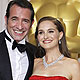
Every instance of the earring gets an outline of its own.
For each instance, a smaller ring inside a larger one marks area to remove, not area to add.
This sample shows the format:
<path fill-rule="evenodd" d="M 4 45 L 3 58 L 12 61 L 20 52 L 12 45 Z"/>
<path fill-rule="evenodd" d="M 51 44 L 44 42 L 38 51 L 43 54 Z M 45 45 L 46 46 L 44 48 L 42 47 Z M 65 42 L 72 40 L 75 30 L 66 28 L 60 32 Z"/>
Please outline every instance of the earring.
<path fill-rule="evenodd" d="M 61 44 L 61 41 L 59 39 L 59 44 Z"/>
<path fill-rule="evenodd" d="M 39 42 L 38 44 L 38 48 L 40 46 Z"/>

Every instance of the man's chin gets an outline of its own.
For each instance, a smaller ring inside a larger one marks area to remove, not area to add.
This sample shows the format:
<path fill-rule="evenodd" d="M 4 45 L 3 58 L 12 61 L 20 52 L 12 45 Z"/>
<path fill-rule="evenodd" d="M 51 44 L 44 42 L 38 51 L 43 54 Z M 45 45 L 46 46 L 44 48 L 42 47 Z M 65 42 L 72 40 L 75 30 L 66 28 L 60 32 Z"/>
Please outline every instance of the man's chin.
<path fill-rule="evenodd" d="M 14 40 L 17 40 L 15 41 L 19 42 L 24 39 L 22 38 L 14 38 Z"/>

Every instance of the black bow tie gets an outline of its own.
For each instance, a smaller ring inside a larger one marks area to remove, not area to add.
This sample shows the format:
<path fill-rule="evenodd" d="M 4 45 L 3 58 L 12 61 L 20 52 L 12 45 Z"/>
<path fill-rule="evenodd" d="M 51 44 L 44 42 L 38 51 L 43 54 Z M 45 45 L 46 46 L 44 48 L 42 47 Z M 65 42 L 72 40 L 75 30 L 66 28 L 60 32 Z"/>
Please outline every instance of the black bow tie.
<path fill-rule="evenodd" d="M 13 50 L 17 47 L 18 49 L 21 53 L 25 51 L 26 51 L 27 47 L 27 46 L 23 44 L 19 44 L 14 40 L 12 47 L 12 51 Z"/>
<path fill-rule="evenodd" d="M 27 47 L 25 44 L 19 44 L 14 40 L 12 47 L 12 51 L 13 50 L 17 47 L 18 49 L 21 53 L 25 51 L 26 51 Z M 6 34 L 5 32 L 5 38 L 9 41 L 11 42 L 11 40 Z"/>

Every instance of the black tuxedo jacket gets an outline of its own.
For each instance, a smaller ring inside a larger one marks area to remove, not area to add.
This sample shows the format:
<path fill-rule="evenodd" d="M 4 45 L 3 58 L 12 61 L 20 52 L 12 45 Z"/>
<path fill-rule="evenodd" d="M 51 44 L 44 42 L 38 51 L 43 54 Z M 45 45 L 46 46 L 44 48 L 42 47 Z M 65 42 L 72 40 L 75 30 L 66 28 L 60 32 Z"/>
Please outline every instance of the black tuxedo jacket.
<path fill-rule="evenodd" d="M 11 65 L 8 51 L 5 40 L 5 32 L 4 31 L 0 33 L 0 80 L 13 80 L 12 75 Z M 29 61 L 29 65 L 28 70 L 27 72 L 24 80 L 29 80 L 27 79 L 31 76 L 33 68 L 34 60 L 34 55 L 36 51 L 37 48 L 31 44 L 27 42 L 26 41 L 27 47 L 27 51 L 26 49 Z"/>

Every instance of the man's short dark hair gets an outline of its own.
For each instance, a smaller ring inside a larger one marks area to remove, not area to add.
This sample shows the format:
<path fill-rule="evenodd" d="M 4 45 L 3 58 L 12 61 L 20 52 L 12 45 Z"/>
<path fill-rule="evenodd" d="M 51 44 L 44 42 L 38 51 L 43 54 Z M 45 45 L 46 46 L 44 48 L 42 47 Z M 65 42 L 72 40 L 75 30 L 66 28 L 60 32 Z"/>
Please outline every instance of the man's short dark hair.
<path fill-rule="evenodd" d="M 32 5 L 29 1 L 25 0 L 14 0 L 10 1 L 7 7 L 6 14 L 7 20 L 9 18 L 10 14 L 10 8 L 15 4 L 23 8 L 27 8 L 31 10 L 31 23 L 34 19 L 34 10 Z"/>

